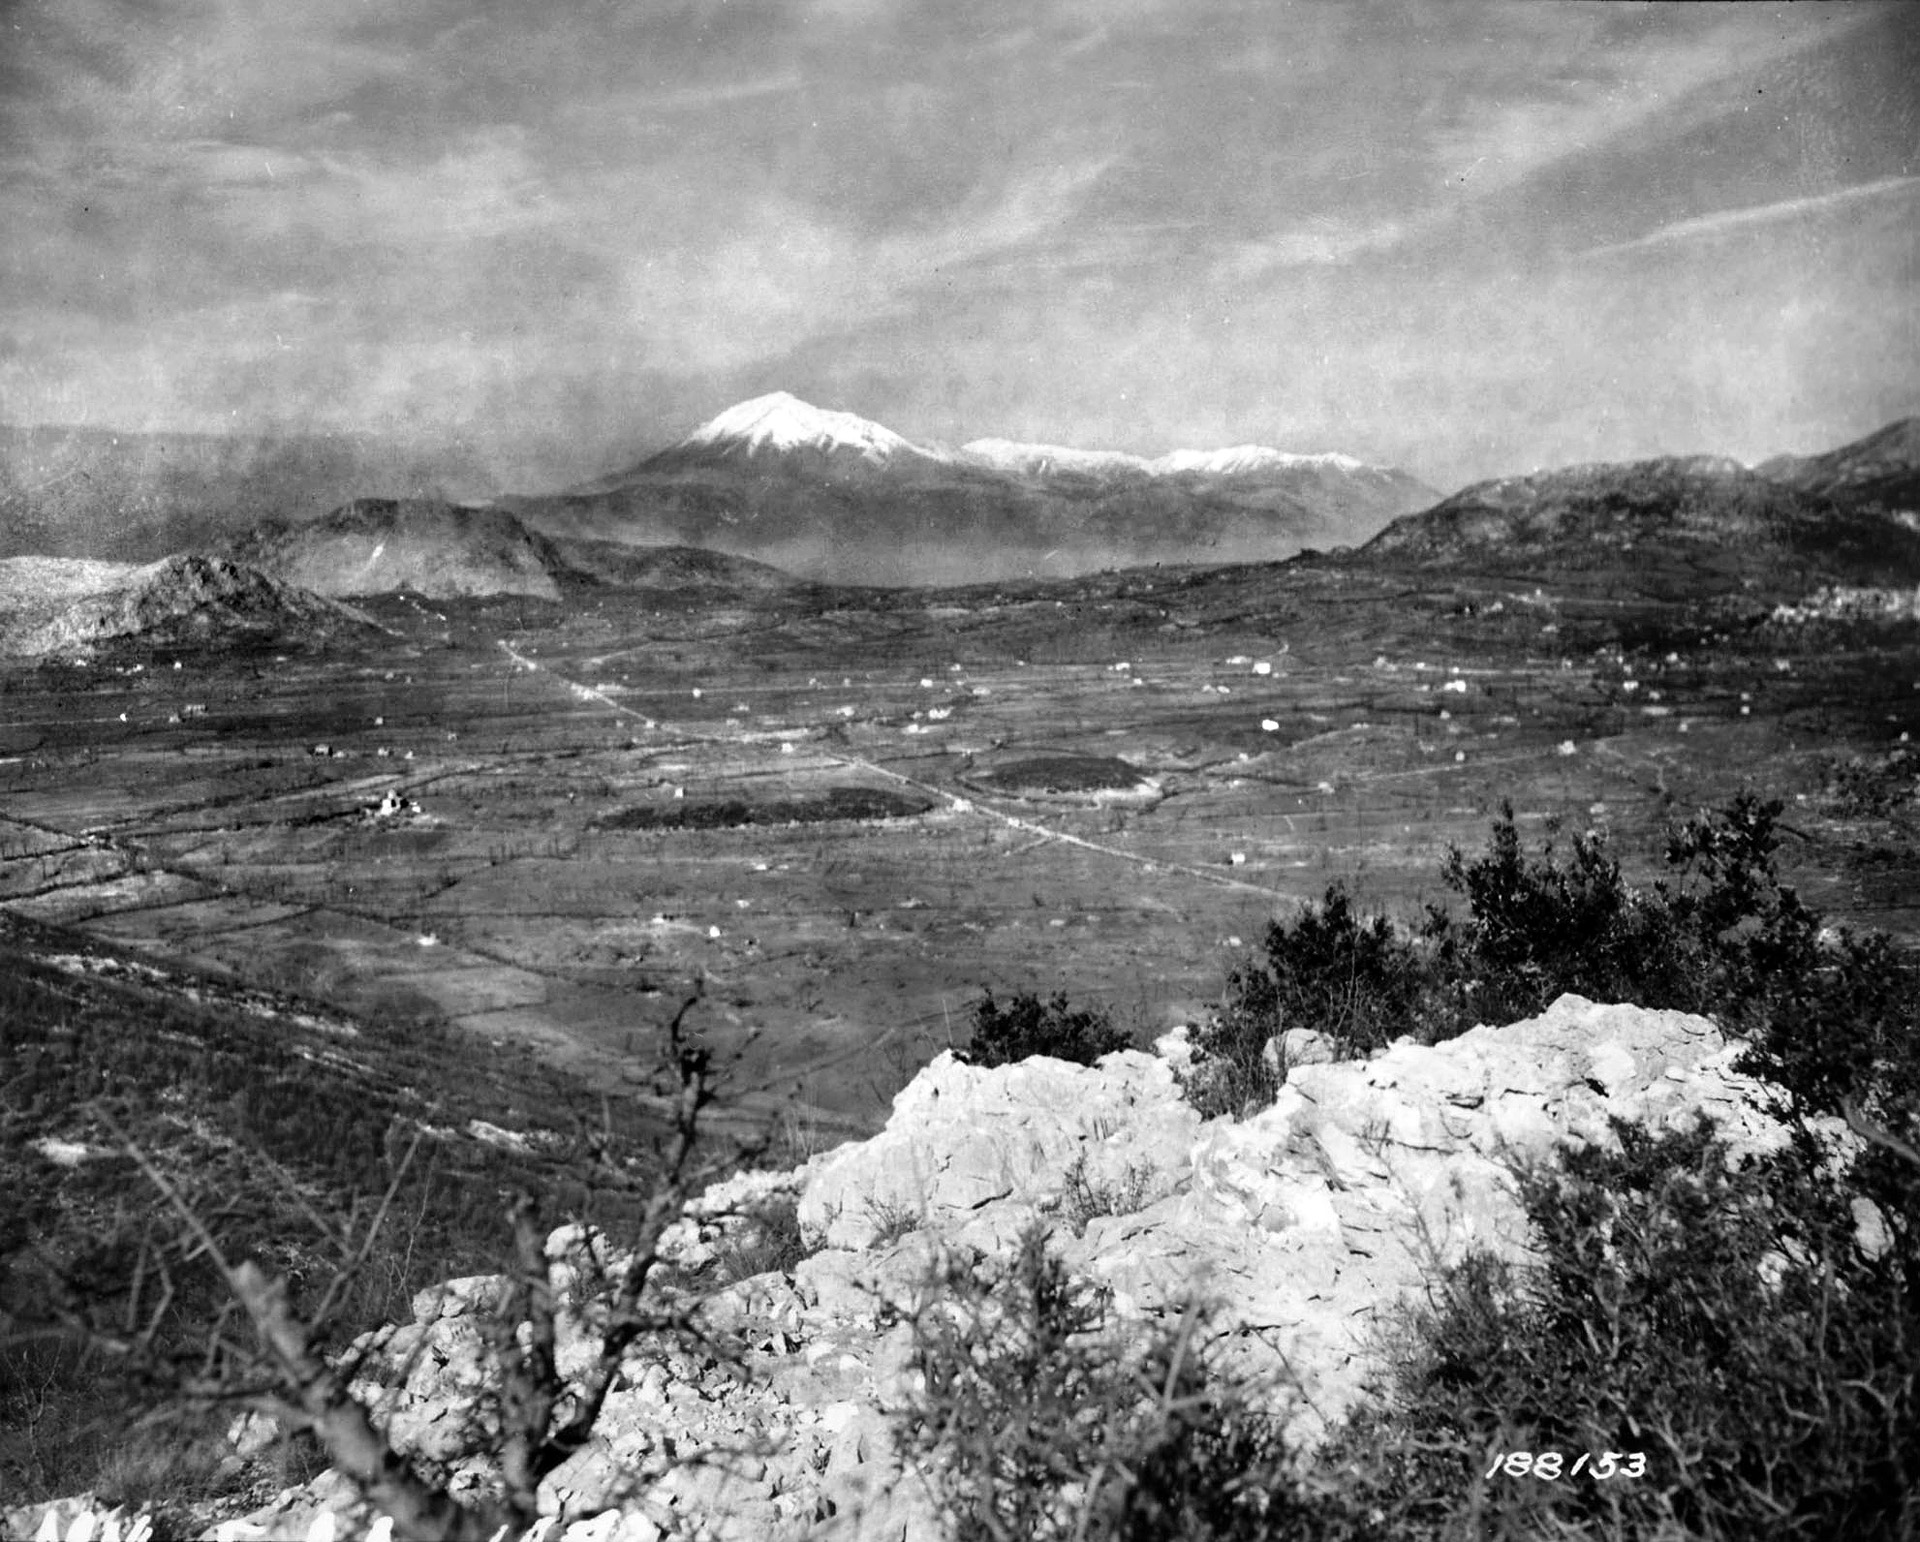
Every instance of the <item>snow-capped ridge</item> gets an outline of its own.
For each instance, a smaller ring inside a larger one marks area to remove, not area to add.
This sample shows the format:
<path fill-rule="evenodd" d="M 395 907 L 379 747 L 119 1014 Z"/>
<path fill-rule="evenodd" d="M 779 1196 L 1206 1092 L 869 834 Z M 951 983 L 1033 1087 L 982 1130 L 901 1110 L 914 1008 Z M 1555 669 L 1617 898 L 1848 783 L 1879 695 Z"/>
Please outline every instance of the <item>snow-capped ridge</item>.
<path fill-rule="evenodd" d="M 963 456 L 996 469 L 1039 475 L 1062 473 L 1102 474 L 1119 471 L 1146 473 L 1151 465 L 1145 458 L 1122 451 L 1080 449 L 1046 444 L 1021 442 L 998 438 L 984 438 L 968 442 L 960 449 Z"/>
<path fill-rule="evenodd" d="M 1233 476 L 1294 469 L 1330 470 L 1350 474 L 1372 469 L 1355 457 L 1337 452 L 1302 454 L 1251 444 L 1209 450 L 1177 449 L 1155 458 L 1108 450 L 1091 450 L 994 438 L 973 440 L 962 446 L 961 455 L 995 468 L 1033 475 L 1072 473 L 1091 475 L 1122 473 L 1153 477 L 1187 474 Z"/>
<path fill-rule="evenodd" d="M 1151 469 L 1160 474 L 1192 472 L 1221 475 L 1236 475 L 1269 470 L 1307 467 L 1337 470 L 1350 473 L 1367 469 L 1366 464 L 1352 456 L 1337 452 L 1306 454 L 1287 452 L 1264 446 L 1250 444 L 1207 451 L 1181 449 L 1170 452 L 1149 463 Z"/>
<path fill-rule="evenodd" d="M 1087 449 L 998 438 L 973 439 L 954 453 L 941 446 L 916 443 L 880 424 L 848 412 L 819 408 L 781 389 L 738 403 L 703 424 L 662 455 L 664 459 L 693 455 L 751 459 L 761 455 L 801 452 L 853 455 L 877 467 L 905 459 L 948 465 L 970 465 L 1030 476 L 1243 476 L 1293 470 L 1352 474 L 1376 469 L 1351 456 L 1338 453 L 1296 454 L 1253 443 L 1211 450 L 1176 449 L 1154 459 L 1119 450 Z"/>
<path fill-rule="evenodd" d="M 693 431 L 676 448 L 740 452 L 750 457 L 763 451 L 788 452 L 797 450 L 852 452 L 878 465 L 903 454 L 937 461 L 946 459 L 938 451 L 917 445 L 881 425 L 851 413 L 815 407 L 785 391 L 778 391 L 735 404 Z"/>

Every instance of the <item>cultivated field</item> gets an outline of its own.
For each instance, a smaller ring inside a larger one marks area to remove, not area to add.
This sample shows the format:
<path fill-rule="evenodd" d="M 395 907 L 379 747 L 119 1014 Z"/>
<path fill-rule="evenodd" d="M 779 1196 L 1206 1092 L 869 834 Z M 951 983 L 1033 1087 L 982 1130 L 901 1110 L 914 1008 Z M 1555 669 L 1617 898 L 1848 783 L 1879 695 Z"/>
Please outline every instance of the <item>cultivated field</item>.
<path fill-rule="evenodd" d="M 1913 777 L 1900 736 L 1920 729 L 1920 630 L 1912 624 L 1770 622 L 1767 600 L 1664 605 L 1605 590 L 1395 577 L 1312 562 L 1212 570 L 1163 570 L 938 592 L 801 589 L 741 597 L 582 589 L 562 602 L 373 600 L 388 636 L 350 651 L 129 653 L 84 664 L 5 665 L 0 681 L 0 900 L 19 912 L 392 1022 L 438 1020 L 644 1098 L 662 1027 L 696 979 L 706 981 L 705 1030 L 737 1059 L 729 1107 L 747 1119 L 785 1110 L 849 1132 L 871 1126 L 917 1065 L 967 1033 L 980 990 L 1063 992 L 1150 1036 L 1203 1010 L 1273 916 L 1337 879 L 1405 914 L 1445 897 L 1435 875 L 1450 843 L 1476 850 L 1503 798 L 1544 838 L 1547 818 L 1610 829 L 1631 876 L 1651 876 L 1666 822 L 1750 784 L 1789 801 L 1787 871 L 1809 901 L 1838 919 L 1920 934 Z"/>

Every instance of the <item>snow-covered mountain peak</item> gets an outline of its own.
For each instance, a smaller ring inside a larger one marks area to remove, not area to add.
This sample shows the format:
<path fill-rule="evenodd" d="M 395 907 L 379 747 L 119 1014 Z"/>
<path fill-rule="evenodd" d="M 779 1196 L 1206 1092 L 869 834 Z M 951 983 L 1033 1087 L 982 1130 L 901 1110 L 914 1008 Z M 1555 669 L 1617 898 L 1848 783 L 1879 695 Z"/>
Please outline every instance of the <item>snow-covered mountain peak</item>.
<path fill-rule="evenodd" d="M 1257 445 L 1244 445 L 1212 450 L 1177 449 L 1154 459 L 1118 451 L 1081 449 L 997 439 L 979 439 L 962 446 L 963 456 L 1000 469 L 1034 475 L 1073 473 L 1085 475 L 1129 474 L 1152 477 L 1185 474 L 1237 476 L 1289 470 L 1334 471 L 1350 474 L 1368 469 L 1364 462 L 1341 453 L 1297 454 Z"/>
<path fill-rule="evenodd" d="M 881 425 L 849 413 L 815 407 L 783 390 L 735 404 L 692 432 L 678 448 L 733 451 L 751 456 L 763 450 L 780 451 L 806 450 L 855 453 L 872 462 L 883 463 L 901 454 L 939 460 L 939 453 L 916 445 Z"/>
<path fill-rule="evenodd" d="M 1304 468 L 1335 470 L 1350 473 L 1365 469 L 1365 463 L 1351 456 L 1336 452 L 1300 454 L 1250 444 L 1205 451 L 1181 449 L 1170 452 L 1149 463 L 1150 469 L 1159 474 L 1194 472 L 1217 475 L 1237 475 L 1273 470 Z"/>

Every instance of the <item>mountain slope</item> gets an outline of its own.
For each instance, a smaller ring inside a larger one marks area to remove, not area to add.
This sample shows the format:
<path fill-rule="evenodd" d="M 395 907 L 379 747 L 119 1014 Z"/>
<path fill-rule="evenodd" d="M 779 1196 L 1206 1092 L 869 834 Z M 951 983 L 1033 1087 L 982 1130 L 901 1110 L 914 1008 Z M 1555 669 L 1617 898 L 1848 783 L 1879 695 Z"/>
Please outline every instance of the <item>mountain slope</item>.
<path fill-rule="evenodd" d="M 792 585 L 797 580 L 774 568 L 742 558 L 680 546 L 646 546 L 550 537 L 531 530 L 510 512 L 423 500 L 363 499 L 304 523 L 269 522 L 229 545 L 229 554 L 282 580 L 327 595 L 371 594 L 405 589 L 436 600 L 510 594 L 557 601 L 567 587 L 581 584 L 613 588 L 737 593 L 762 592 Z"/>
<path fill-rule="evenodd" d="M 239 564 L 215 558 L 179 555 L 142 566 L 37 558 L 0 560 L 0 653 L 27 656 L 90 653 L 101 646 L 121 642 L 182 646 L 210 646 L 242 639 L 296 641 L 372 624 L 358 613 Z"/>
<path fill-rule="evenodd" d="M 918 446 L 883 426 L 850 413 L 814 407 L 782 390 L 737 404 L 699 427 L 677 444 L 646 463 L 660 470 L 698 464 L 722 464 L 799 454 L 837 459 L 854 458 L 876 466 L 913 458 L 938 465 L 948 459 L 939 452 Z"/>
<path fill-rule="evenodd" d="M 1920 534 L 1879 513 L 1858 509 L 1764 478 L 1722 457 L 1691 457 L 1580 466 L 1477 484 L 1420 513 L 1396 521 L 1353 555 L 1368 565 L 1485 570 L 1528 574 L 1611 572 L 1642 587 L 1704 593 L 1748 587 L 1803 589 L 1809 579 L 1888 584 L 1920 582 Z"/>
<path fill-rule="evenodd" d="M 1178 452 L 1151 462 L 1119 452 L 1067 450 L 983 439 L 956 453 L 923 446 L 854 414 L 822 410 L 780 391 L 730 409 L 655 456 L 554 498 L 501 500 L 547 537 L 642 543 L 680 543 L 754 556 L 809 577 L 868 583 L 930 583 L 1043 573 L 1068 574 L 1118 564 L 1275 559 L 1310 545 L 1348 544 L 1366 537 L 1395 515 L 1431 502 L 1436 494 L 1413 479 L 1341 456 L 1296 456 L 1260 447 Z"/>
<path fill-rule="evenodd" d="M 1910 417 L 1895 422 L 1859 440 L 1824 453 L 1807 456 L 1782 455 L 1766 461 L 1757 468 L 1759 475 L 1855 505 L 1920 518 L 1920 418 Z"/>

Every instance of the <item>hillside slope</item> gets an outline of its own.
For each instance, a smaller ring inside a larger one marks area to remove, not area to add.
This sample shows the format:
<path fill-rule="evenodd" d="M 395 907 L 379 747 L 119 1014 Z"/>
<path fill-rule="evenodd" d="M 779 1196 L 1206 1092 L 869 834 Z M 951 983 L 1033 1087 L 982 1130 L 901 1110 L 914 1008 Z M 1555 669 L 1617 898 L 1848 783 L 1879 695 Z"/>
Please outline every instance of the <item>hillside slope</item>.
<path fill-rule="evenodd" d="M 1718 457 L 1690 457 L 1580 466 L 1476 484 L 1421 513 L 1397 520 L 1355 554 L 1354 560 L 1376 566 L 1487 570 L 1544 578 L 1559 574 L 1609 575 L 1630 586 L 1699 594 L 1746 588 L 1802 590 L 1815 580 L 1891 585 L 1920 582 L 1920 534 L 1888 517 L 1775 482 Z"/>
<path fill-rule="evenodd" d="M 37 656 L 57 653 L 83 656 L 112 643 L 210 647 L 236 641 L 303 641 L 373 624 L 361 614 L 238 563 L 216 558 L 177 555 L 143 566 L 36 558 L 0 560 L 0 655 Z"/>
<path fill-rule="evenodd" d="M 268 522 L 230 544 L 229 554 L 280 579 L 326 595 L 370 594 L 406 588 L 433 599 L 510 593 L 546 599 L 559 597 L 553 573 L 558 561 L 551 547 L 509 514 L 429 500 L 360 499 L 305 523 Z"/>
<path fill-rule="evenodd" d="M 1806 456 L 1783 455 L 1766 461 L 1757 468 L 1758 474 L 1794 487 L 1862 507 L 1920 519 L 1920 418 L 1910 417 L 1895 422 L 1863 438 L 1825 453 Z"/>
<path fill-rule="evenodd" d="M 290 583 L 327 595 L 363 595 L 407 590 L 434 599 L 514 595 L 557 601 L 573 585 L 635 590 L 761 592 L 789 586 L 796 580 L 767 564 L 686 546 L 650 546 L 543 535 L 506 510 L 463 506 L 428 500 L 362 499 L 304 523 L 270 522 L 228 545 L 230 555 Z"/>

